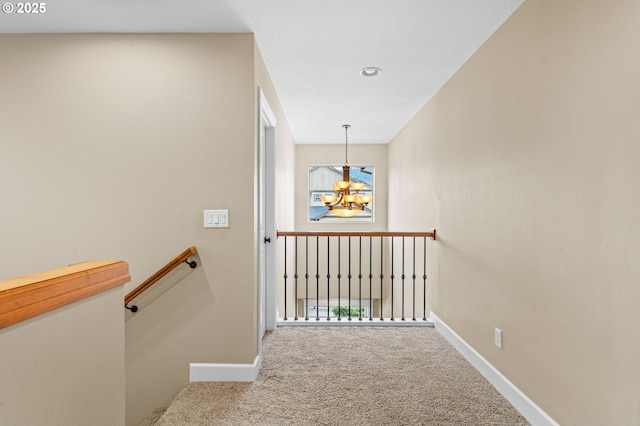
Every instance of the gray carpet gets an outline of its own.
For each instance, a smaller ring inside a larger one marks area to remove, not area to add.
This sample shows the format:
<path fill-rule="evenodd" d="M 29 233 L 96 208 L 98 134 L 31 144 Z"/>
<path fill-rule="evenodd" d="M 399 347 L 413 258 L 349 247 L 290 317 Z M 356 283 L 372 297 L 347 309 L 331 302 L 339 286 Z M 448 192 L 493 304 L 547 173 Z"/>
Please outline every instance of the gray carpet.
<path fill-rule="evenodd" d="M 160 426 L 204 425 L 507 425 L 512 426 L 529 424 L 436 330 L 428 327 L 283 327 L 265 337 L 262 369 L 256 382 L 250 383 L 192 383 L 183 389 L 156 424 Z"/>

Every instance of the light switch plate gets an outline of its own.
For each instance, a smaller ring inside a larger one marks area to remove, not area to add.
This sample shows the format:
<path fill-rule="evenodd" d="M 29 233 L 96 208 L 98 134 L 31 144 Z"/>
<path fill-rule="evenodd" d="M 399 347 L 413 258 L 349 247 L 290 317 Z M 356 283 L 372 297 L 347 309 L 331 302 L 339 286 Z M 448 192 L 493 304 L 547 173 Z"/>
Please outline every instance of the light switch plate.
<path fill-rule="evenodd" d="M 494 331 L 494 342 L 497 347 L 501 349 L 502 349 L 502 330 L 498 328 L 495 328 Z"/>
<path fill-rule="evenodd" d="M 229 228 L 229 213 L 226 209 L 224 210 L 204 210 L 204 228 Z"/>

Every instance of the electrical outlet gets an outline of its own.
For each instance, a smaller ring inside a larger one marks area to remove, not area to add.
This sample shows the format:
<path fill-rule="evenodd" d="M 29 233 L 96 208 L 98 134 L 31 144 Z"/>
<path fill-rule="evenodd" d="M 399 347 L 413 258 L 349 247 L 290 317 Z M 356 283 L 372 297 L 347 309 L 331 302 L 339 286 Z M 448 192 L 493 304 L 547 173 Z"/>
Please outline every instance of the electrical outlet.
<path fill-rule="evenodd" d="M 495 344 L 498 348 L 502 349 L 502 330 L 498 329 L 500 328 L 495 328 Z"/>

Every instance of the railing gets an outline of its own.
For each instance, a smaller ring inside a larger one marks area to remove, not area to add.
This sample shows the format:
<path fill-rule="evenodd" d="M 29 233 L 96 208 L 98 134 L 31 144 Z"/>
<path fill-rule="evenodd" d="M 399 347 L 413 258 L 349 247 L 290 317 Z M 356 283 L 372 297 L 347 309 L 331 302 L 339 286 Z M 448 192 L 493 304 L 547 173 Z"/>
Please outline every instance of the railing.
<path fill-rule="evenodd" d="M 359 323 L 374 322 L 379 323 L 400 321 L 427 322 L 427 240 L 436 240 L 436 230 L 425 232 L 278 232 L 280 256 L 282 260 L 280 267 L 279 301 L 280 323 L 316 323 L 323 319 L 323 324 L 333 320 Z"/>
<path fill-rule="evenodd" d="M 36 273 L 6 280 L 0 280 L 0 328 L 31 318 L 111 289 L 129 282 L 130 278 L 128 264 L 122 261 L 110 260 L 101 261 L 97 260 L 80 263 L 61 268 Z"/>
<path fill-rule="evenodd" d="M 189 260 L 198 254 L 197 249 L 193 246 L 187 249 L 164 266 L 146 280 L 125 296 L 124 303 L 125 308 L 134 313 L 138 311 L 139 307 L 135 305 L 128 306 L 132 301 L 140 296 L 160 281 L 164 279 L 178 267 L 184 263 L 188 265 L 191 269 L 195 269 L 198 265 L 195 260 Z"/>

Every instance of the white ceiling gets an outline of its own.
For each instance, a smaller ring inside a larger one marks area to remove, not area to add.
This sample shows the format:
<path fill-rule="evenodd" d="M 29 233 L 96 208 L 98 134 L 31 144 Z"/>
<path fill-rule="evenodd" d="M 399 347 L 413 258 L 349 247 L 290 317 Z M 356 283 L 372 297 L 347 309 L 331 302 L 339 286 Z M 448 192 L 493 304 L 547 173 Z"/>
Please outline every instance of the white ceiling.
<path fill-rule="evenodd" d="M 46 3 L 46 13 L 37 15 L 0 14 L 0 33 L 150 32 L 253 32 L 281 101 L 297 143 L 344 143 L 344 133 L 341 124 L 352 124 L 349 134 L 349 143 L 387 143 L 511 14 L 525 0 L 56 0 Z M 359 69 L 374 65 L 382 69 L 381 75 L 373 79 L 359 76 Z"/>

